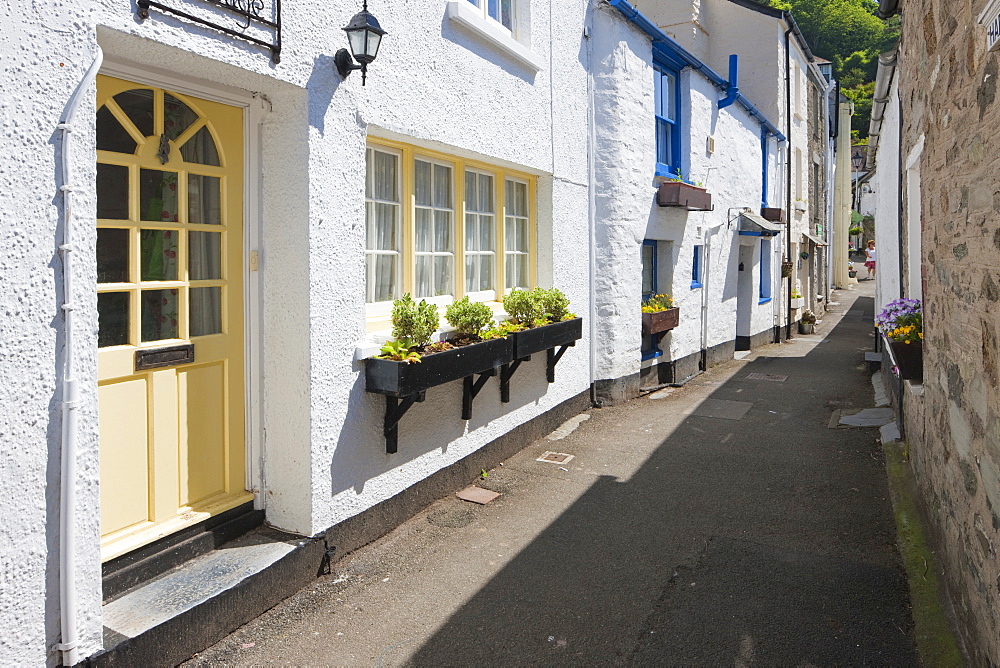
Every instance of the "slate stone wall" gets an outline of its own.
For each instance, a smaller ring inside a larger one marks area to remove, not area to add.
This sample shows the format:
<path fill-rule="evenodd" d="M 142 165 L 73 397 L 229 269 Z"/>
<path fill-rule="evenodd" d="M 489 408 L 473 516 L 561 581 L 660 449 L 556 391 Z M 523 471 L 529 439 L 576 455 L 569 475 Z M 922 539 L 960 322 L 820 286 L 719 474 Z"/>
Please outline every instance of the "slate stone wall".
<path fill-rule="evenodd" d="M 996 556 L 1000 538 L 1000 268 L 1000 184 L 997 177 L 1000 148 L 1000 104 L 996 103 L 997 78 L 1000 73 L 1000 53 L 986 51 L 985 29 L 975 22 L 986 0 L 958 3 L 945 0 L 917 0 L 903 3 L 900 78 L 903 122 L 902 131 L 904 229 L 922 229 L 922 258 L 909 257 L 909 239 L 900 240 L 905 263 L 921 262 L 922 286 L 916 285 L 915 272 L 903 272 L 903 294 L 914 295 L 921 286 L 925 305 L 924 397 L 908 395 L 904 407 L 906 432 L 923 501 L 938 540 L 943 570 L 974 665 L 1000 665 L 1000 562 Z M 920 168 L 920 220 L 912 220 L 906 172 L 909 157 L 911 168 Z"/>

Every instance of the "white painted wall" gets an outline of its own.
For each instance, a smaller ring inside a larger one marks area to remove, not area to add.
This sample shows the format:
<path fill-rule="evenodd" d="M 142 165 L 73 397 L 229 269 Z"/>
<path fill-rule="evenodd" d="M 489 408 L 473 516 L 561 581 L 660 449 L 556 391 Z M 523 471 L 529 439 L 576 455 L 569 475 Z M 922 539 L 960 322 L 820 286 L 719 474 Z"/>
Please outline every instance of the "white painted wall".
<path fill-rule="evenodd" d="M 876 155 L 876 171 L 872 180 L 875 202 L 874 206 L 877 259 L 875 313 L 879 313 L 888 302 L 898 299 L 901 295 L 899 264 L 900 241 L 899 234 L 899 179 L 900 175 L 899 152 L 899 109 L 898 78 L 894 77 L 889 93 L 889 99 L 880 128 L 878 151 Z"/>

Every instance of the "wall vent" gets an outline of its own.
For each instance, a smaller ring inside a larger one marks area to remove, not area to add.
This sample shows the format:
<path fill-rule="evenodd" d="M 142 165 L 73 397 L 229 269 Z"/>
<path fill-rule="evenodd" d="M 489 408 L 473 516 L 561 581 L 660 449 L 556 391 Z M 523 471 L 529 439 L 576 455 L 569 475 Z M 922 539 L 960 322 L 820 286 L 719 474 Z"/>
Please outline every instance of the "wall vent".
<path fill-rule="evenodd" d="M 706 150 L 709 155 L 715 154 L 715 137 L 711 135 L 707 137 L 706 146 Z"/>
<path fill-rule="evenodd" d="M 987 46 L 987 50 L 995 50 L 1000 44 L 1000 0 L 991 0 L 978 18 L 978 23 L 986 28 Z"/>

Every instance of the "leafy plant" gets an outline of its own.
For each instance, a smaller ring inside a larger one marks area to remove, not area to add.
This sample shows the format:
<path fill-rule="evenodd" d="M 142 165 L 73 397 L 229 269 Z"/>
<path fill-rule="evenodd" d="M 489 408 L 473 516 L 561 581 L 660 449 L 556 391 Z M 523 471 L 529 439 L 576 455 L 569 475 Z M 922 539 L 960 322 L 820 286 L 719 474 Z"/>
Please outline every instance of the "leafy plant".
<path fill-rule="evenodd" d="M 389 341 L 384 344 L 380 351 L 380 358 L 407 363 L 417 363 L 421 362 L 421 355 L 417 352 L 411 349 L 413 346 L 412 342 L 406 339 Z"/>
<path fill-rule="evenodd" d="M 524 330 L 526 326 L 519 324 L 513 323 L 509 321 L 504 321 L 485 331 L 480 336 L 485 340 L 491 340 L 505 337 L 515 332 Z"/>
<path fill-rule="evenodd" d="M 815 324 L 817 320 L 816 316 L 810 309 L 804 309 L 801 315 L 800 321 L 805 324 Z"/>
<path fill-rule="evenodd" d="M 392 311 L 393 337 L 398 340 L 410 340 L 414 346 L 425 345 L 430 342 L 433 333 L 437 330 L 439 323 L 439 317 L 436 307 L 422 299 L 418 305 L 407 292 L 403 297 L 394 301 Z"/>
<path fill-rule="evenodd" d="M 540 302 L 542 306 L 545 318 L 551 323 L 560 322 L 574 317 L 568 310 L 570 302 L 564 293 L 557 288 L 552 288 L 546 289 L 540 288 L 536 288 L 531 291 Z"/>
<path fill-rule="evenodd" d="M 896 342 L 909 343 L 922 341 L 923 337 L 922 322 L 922 305 L 920 300 L 902 298 L 887 304 L 875 320 L 877 327 L 891 340 Z"/>
<path fill-rule="evenodd" d="M 798 299 L 803 297 L 802 296 L 801 292 L 797 290 L 793 290 L 791 293 L 791 297 L 794 299 Z"/>
<path fill-rule="evenodd" d="M 673 308 L 675 304 L 673 298 L 668 294 L 655 294 L 645 301 L 641 308 L 643 313 L 652 313 L 661 312 Z"/>
<path fill-rule="evenodd" d="M 503 297 L 503 305 L 509 320 L 514 323 L 526 326 L 532 326 L 536 320 L 544 318 L 545 314 L 545 307 L 534 291 L 529 291 L 513 289 Z"/>
<path fill-rule="evenodd" d="M 853 226 L 848 229 L 849 234 L 855 235 L 862 234 L 864 229 L 860 226 Z"/>
<path fill-rule="evenodd" d="M 470 337 L 481 337 L 483 331 L 489 328 L 493 323 L 493 314 L 491 309 L 485 304 L 481 302 L 471 302 L 467 296 L 447 306 L 445 317 L 446 321 L 455 328 L 459 335 Z"/>

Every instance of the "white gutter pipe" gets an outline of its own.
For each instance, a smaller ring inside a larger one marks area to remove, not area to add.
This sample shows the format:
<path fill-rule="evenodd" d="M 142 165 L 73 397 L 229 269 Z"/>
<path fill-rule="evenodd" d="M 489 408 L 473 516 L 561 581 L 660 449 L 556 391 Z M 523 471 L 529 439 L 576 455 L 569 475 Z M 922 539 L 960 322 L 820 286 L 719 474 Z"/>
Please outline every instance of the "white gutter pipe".
<path fill-rule="evenodd" d="M 596 146 L 595 87 L 593 65 L 592 25 L 584 25 L 584 37 L 586 41 L 587 60 L 588 128 L 588 183 L 589 287 L 590 315 L 588 324 L 590 337 L 589 348 L 590 389 L 592 405 L 596 401 L 597 359 L 597 327 L 596 280 L 597 270 L 596 247 L 596 195 L 595 191 L 596 175 Z"/>
<path fill-rule="evenodd" d="M 60 546 L 59 550 L 61 642 L 55 648 L 62 653 L 62 665 L 73 666 L 80 662 L 79 639 L 77 628 L 77 599 L 75 559 L 76 543 L 75 528 L 77 443 L 78 387 L 73 371 L 73 296 L 73 226 L 72 193 L 77 187 L 72 184 L 70 168 L 70 141 L 74 118 L 85 94 L 89 92 L 103 61 L 103 50 L 97 45 L 95 59 L 68 103 L 63 120 L 56 128 L 61 131 L 61 185 L 59 189 L 63 196 L 63 238 L 59 248 L 63 262 L 63 302 L 61 306 L 64 316 L 64 355 L 62 389 L 62 430 L 60 500 Z"/>

